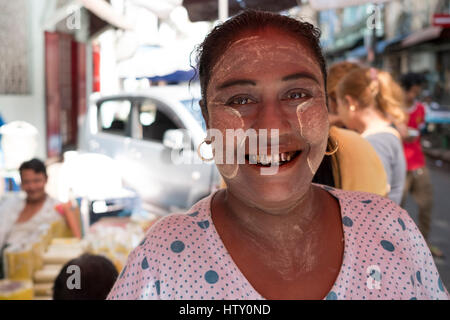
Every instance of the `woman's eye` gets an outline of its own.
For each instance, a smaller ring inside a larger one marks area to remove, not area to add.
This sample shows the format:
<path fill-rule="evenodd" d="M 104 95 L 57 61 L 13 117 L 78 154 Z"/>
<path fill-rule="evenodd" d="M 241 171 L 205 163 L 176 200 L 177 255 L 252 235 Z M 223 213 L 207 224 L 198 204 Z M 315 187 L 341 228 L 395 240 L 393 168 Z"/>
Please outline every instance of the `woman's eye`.
<path fill-rule="evenodd" d="M 247 97 L 235 97 L 231 99 L 230 99 L 228 103 L 226 104 L 233 105 L 245 105 L 250 103 L 254 103 L 255 102 L 251 99 Z"/>
<path fill-rule="evenodd" d="M 291 99 L 303 99 L 308 97 L 308 94 L 304 93 L 306 92 L 302 92 L 294 91 L 296 92 L 291 92 L 288 94 L 288 98 Z"/>

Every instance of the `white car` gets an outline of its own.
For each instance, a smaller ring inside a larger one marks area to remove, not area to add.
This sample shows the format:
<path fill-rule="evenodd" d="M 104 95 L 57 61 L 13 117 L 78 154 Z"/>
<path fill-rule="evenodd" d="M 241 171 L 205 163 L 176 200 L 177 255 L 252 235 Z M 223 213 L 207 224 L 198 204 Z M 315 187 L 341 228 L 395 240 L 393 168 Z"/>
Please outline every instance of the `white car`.
<path fill-rule="evenodd" d="M 213 163 L 202 162 L 197 155 L 197 147 L 207 135 L 199 104 L 200 90 L 198 86 L 166 86 L 164 87 L 154 87 L 134 93 L 124 93 L 108 96 L 99 96 L 92 99 L 81 127 L 79 141 L 79 151 L 104 154 L 116 160 L 120 165 L 124 186 L 134 189 L 140 196 L 144 204 L 170 211 L 188 208 L 200 199 L 208 195 L 220 182 L 219 174 Z M 205 154 L 211 154 L 210 148 Z"/>

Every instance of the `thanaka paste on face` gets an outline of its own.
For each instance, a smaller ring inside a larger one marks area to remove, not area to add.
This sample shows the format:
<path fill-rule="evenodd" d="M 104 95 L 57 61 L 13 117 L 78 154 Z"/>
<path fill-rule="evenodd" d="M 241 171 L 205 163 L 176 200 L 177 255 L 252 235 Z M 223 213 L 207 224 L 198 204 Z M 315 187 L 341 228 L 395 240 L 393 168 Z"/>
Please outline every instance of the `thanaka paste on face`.
<path fill-rule="evenodd" d="M 321 73 L 317 60 L 312 57 L 311 50 L 299 43 L 299 40 L 288 34 L 287 36 L 292 37 L 295 41 L 292 42 L 293 46 L 289 46 L 277 45 L 267 41 L 267 34 L 260 34 L 258 35 L 246 36 L 234 42 L 226 48 L 225 52 L 231 52 L 237 47 L 239 47 L 239 51 L 248 51 L 252 55 L 252 59 L 255 65 L 260 61 L 263 54 L 266 64 L 268 59 L 270 64 L 278 65 L 280 61 L 290 61 L 292 54 L 296 54 L 303 53 L 303 57 L 305 64 L 317 69 L 316 70 L 320 75 Z M 213 66 L 211 74 L 222 71 L 226 75 L 231 69 L 250 70 L 255 67 L 247 63 L 245 56 L 239 55 L 234 59 L 231 64 L 225 64 L 224 61 L 227 57 L 224 53 Z M 277 34 L 280 31 L 272 29 L 269 33 Z"/>
<path fill-rule="evenodd" d="M 300 134 L 303 139 L 305 139 L 304 135 L 303 134 L 303 127 L 301 113 L 305 111 L 310 105 L 312 105 L 313 100 L 309 100 L 302 103 L 297 106 L 296 113 L 300 128 Z M 317 169 L 320 165 L 320 161 L 316 168 L 311 162 L 309 152 L 307 155 L 307 163 L 310 170 L 313 176 L 316 173 Z"/>
<path fill-rule="evenodd" d="M 222 163 L 218 165 L 218 170 L 225 178 L 230 179 L 234 179 L 237 175 L 239 169 L 239 165 L 237 161 L 233 161 L 233 163 L 226 163 L 225 159 L 222 159 Z M 229 106 L 226 106 L 222 109 L 234 119 L 239 119 L 240 127 L 238 128 L 244 128 L 244 121 L 239 111 Z M 222 122 L 222 124 L 218 124 L 214 127 L 224 132 L 228 129 L 235 129 L 235 126 L 225 124 L 225 127 Z M 228 153 L 228 151 L 226 148 L 234 147 L 234 142 L 233 145 L 229 145 L 222 140 L 222 147 L 225 146 L 225 153 L 222 153 L 222 157 Z M 245 138 L 240 141 L 237 141 L 237 149 L 242 148 L 242 146 L 245 142 Z M 234 153 L 234 148 L 232 149 L 233 153 Z M 233 120 L 229 123 L 234 122 Z M 225 137 L 225 135 L 222 136 Z"/>
<path fill-rule="evenodd" d="M 316 108 L 325 104 L 323 97 L 323 85 L 321 79 L 321 69 L 311 49 L 300 41 L 293 41 L 276 37 L 273 42 L 270 37 L 254 36 L 240 39 L 226 49 L 226 53 L 222 55 L 212 69 L 210 82 L 207 87 L 208 110 L 212 120 L 216 122 L 216 128 L 221 128 L 224 133 L 226 128 L 237 128 L 241 123 L 241 119 L 255 119 L 257 110 L 244 105 L 236 108 L 242 117 L 226 117 L 236 112 L 223 110 L 232 94 L 239 94 L 241 89 L 233 87 L 222 89 L 217 88 L 226 81 L 248 79 L 257 82 L 256 86 L 250 85 L 242 87 L 246 94 L 273 94 L 281 90 L 282 86 L 287 86 L 281 81 L 282 77 L 289 74 L 289 70 L 309 73 L 313 75 L 317 75 L 319 84 L 313 84 L 313 80 L 302 80 L 301 84 L 312 88 L 314 102 L 304 104 L 304 107 L 309 106 L 314 108 L 299 108 L 297 113 L 297 105 L 293 103 L 291 109 L 284 109 L 283 113 L 291 111 L 290 115 L 286 114 L 285 121 L 290 122 L 297 135 L 301 132 L 302 138 L 307 144 L 305 155 L 308 154 L 309 161 L 305 160 L 304 173 L 315 172 L 320 164 L 323 154 L 321 147 L 322 143 L 326 148 L 325 124 L 322 112 L 326 115 L 325 107 Z M 260 73 L 262 65 L 266 70 L 276 70 L 280 77 L 278 82 L 270 87 L 269 82 L 274 81 L 273 73 Z M 246 190 L 246 202 L 252 203 L 255 207 L 259 207 L 257 203 L 253 202 L 253 198 L 258 198 L 258 194 L 251 194 L 253 190 Z M 300 199 L 288 199 L 283 205 L 283 210 L 287 208 L 293 208 Z M 230 175 L 236 182 L 241 176 L 237 170 L 227 170 L 226 175 Z M 276 211 L 282 207 L 263 206 L 271 212 Z M 296 186 L 291 193 L 301 193 L 303 189 Z M 300 120 L 302 112 L 306 112 L 306 117 Z M 297 184 L 289 182 L 287 186 Z M 295 111 L 297 116 L 296 122 L 294 116 Z M 261 93 L 261 88 L 267 91 Z M 240 78 L 232 78 L 236 75 Z M 274 198 L 268 201 L 276 201 Z M 266 90 L 273 90 L 271 93 Z M 306 180 L 310 179 L 305 176 Z"/>
<path fill-rule="evenodd" d="M 230 164 L 228 163 L 220 165 L 219 171 L 225 178 L 230 179 L 230 180 L 235 178 L 236 177 L 239 170 L 239 165 L 237 159 L 234 159 L 233 163 Z M 245 143 L 245 139 L 241 139 L 240 142 L 238 139 L 237 144 L 237 149 L 243 148 L 243 146 Z M 230 148 L 228 144 L 226 144 L 226 148 Z M 234 147 L 232 151 L 234 154 Z"/>
<path fill-rule="evenodd" d="M 239 111 L 234 108 L 227 106 L 225 106 L 224 109 L 224 111 L 236 117 L 240 120 L 240 128 L 244 129 L 244 122 L 242 117 Z"/>

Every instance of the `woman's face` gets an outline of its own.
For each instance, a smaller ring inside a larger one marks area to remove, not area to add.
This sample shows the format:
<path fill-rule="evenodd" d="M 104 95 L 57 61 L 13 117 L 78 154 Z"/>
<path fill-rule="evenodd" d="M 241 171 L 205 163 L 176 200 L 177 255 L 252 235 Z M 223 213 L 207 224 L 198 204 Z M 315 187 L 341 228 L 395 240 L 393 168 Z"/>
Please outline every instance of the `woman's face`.
<path fill-rule="evenodd" d="M 306 42 L 274 29 L 243 35 L 233 42 L 218 60 L 211 72 L 210 81 L 206 89 L 208 117 L 208 128 L 218 129 L 224 137 L 224 151 L 232 149 L 236 155 L 238 139 L 234 139 L 234 144 L 225 140 L 227 129 L 255 130 L 258 134 L 258 143 L 266 128 L 268 134 L 267 154 L 274 154 L 278 147 L 278 151 L 273 159 L 284 159 L 278 166 L 272 163 L 270 173 L 262 174 L 262 169 L 268 169 L 260 164 L 251 164 L 249 160 L 255 152 L 262 155 L 262 150 L 249 148 L 249 139 L 244 141 L 246 160 L 244 164 L 217 164 L 230 192 L 248 205 L 270 212 L 282 212 L 293 207 L 302 199 L 310 185 L 313 176 L 321 162 L 326 148 L 329 126 L 327 114 L 325 89 L 321 69 L 312 51 Z M 278 129 L 279 134 L 277 146 L 271 146 L 271 129 Z M 217 152 L 217 146 L 214 142 L 213 147 Z"/>

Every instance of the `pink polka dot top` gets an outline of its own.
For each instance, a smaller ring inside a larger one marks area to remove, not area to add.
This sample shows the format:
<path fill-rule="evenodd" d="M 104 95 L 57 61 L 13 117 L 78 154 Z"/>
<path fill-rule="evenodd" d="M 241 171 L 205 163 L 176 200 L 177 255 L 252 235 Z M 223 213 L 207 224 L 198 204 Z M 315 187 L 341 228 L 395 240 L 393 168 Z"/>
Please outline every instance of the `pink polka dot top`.
<path fill-rule="evenodd" d="M 329 187 L 321 186 L 339 201 L 344 234 L 344 252 L 342 266 L 334 284 L 324 299 L 334 300 L 399 299 L 405 300 L 424 299 L 448 299 L 449 295 L 440 277 L 430 252 L 420 232 L 408 214 L 391 200 L 369 193 L 345 191 Z M 212 221 L 210 205 L 213 194 L 197 202 L 187 213 L 174 213 L 162 218 L 150 228 L 141 244 L 132 251 L 125 266 L 109 294 L 107 299 L 152 299 L 261 300 L 265 298 L 256 291 L 238 268 L 227 251 Z"/>

